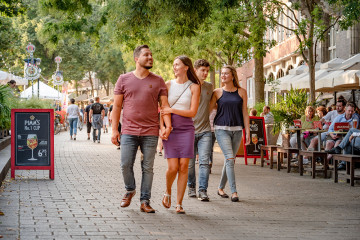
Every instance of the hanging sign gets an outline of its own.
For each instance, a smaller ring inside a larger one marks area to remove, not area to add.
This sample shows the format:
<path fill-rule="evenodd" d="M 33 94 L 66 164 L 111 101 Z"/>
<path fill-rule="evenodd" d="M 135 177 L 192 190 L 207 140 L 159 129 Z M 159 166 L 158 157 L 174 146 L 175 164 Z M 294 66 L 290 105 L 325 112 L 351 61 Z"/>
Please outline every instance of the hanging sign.
<path fill-rule="evenodd" d="M 12 109 L 11 114 L 11 172 L 11 178 L 15 178 L 15 170 L 49 170 L 49 175 L 50 179 L 54 179 L 54 109 Z"/>
<path fill-rule="evenodd" d="M 54 85 L 62 85 L 64 83 L 63 78 L 62 71 L 57 71 L 53 76 L 52 74 L 52 78 L 54 82 Z"/>

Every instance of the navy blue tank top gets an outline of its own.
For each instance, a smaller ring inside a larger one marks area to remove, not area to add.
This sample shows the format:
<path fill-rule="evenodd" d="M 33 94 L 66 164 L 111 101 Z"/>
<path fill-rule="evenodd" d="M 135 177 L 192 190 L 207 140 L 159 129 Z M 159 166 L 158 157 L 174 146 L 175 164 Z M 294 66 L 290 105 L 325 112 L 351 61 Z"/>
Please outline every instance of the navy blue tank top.
<path fill-rule="evenodd" d="M 239 95 L 237 90 L 234 92 L 228 92 L 224 90 L 223 91 L 222 96 L 218 99 L 217 103 L 218 107 L 217 109 L 217 113 L 214 119 L 214 125 L 221 126 L 239 126 L 244 127 L 243 113 L 242 112 L 243 100 Z"/>

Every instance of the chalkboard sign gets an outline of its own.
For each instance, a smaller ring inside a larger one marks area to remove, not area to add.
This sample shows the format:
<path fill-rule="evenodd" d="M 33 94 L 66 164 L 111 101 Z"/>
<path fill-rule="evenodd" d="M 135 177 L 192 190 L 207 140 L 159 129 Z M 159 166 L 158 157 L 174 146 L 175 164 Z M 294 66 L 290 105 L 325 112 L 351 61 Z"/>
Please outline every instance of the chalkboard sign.
<path fill-rule="evenodd" d="M 30 170 L 50 170 L 50 178 L 53 179 L 54 161 L 54 153 L 53 149 L 54 145 L 54 111 L 51 109 L 12 109 L 12 124 L 11 128 L 12 130 L 11 134 L 12 140 L 12 178 L 15 178 L 15 170 L 25 169 Z"/>
<path fill-rule="evenodd" d="M 264 119 L 263 117 L 250 117 L 250 144 L 246 146 L 245 150 L 245 154 L 249 157 L 257 156 L 261 156 L 261 154 L 260 150 L 262 145 L 266 145 L 267 144 L 266 137 Z"/>
<path fill-rule="evenodd" d="M 246 140 L 245 131 L 243 131 L 243 138 L 239 149 L 237 155 L 239 157 L 244 157 L 245 159 L 245 163 L 247 166 L 247 158 L 260 158 L 261 154 L 260 150 L 262 145 L 267 145 L 266 133 L 265 128 L 264 118 L 262 117 L 249 117 L 250 119 L 250 143 L 249 145 L 245 145 Z M 267 154 L 267 151 L 264 151 L 264 157 L 268 158 Z M 254 162 L 255 164 L 255 159 Z"/>

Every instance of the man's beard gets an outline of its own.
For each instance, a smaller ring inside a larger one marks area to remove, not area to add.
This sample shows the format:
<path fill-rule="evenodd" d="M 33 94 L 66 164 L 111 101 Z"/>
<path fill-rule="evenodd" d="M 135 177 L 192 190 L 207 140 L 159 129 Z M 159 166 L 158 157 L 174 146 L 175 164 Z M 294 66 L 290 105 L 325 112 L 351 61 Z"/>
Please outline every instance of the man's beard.
<path fill-rule="evenodd" d="M 144 68 L 149 70 L 150 68 L 151 70 L 152 66 L 143 66 Z"/>

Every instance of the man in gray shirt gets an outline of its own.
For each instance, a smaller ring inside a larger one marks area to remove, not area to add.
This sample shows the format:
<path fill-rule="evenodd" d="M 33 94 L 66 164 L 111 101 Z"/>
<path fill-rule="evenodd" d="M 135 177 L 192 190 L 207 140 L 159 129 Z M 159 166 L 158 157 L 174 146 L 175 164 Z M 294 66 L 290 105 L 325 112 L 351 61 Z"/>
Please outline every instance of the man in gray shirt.
<path fill-rule="evenodd" d="M 201 83 L 201 94 L 199 107 L 196 116 L 193 118 L 195 130 L 195 136 L 194 149 L 195 153 L 194 156 L 199 155 L 199 200 L 204 201 L 209 201 L 207 193 L 208 184 L 210 169 L 209 163 L 211 154 L 212 142 L 212 136 L 209 118 L 210 110 L 210 101 L 213 91 L 213 86 L 210 82 L 204 82 L 208 75 L 210 68 L 209 62 L 203 59 L 198 59 L 194 64 L 195 72 Z M 195 158 L 189 160 L 188 182 L 187 184 L 189 189 L 188 196 L 191 197 L 196 197 L 196 183 L 195 162 Z"/>

